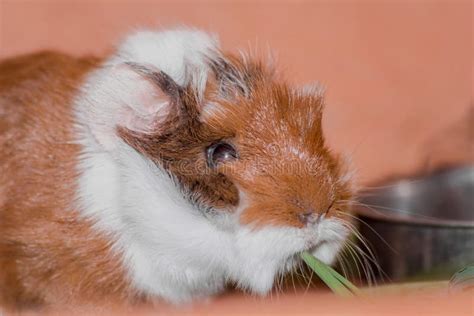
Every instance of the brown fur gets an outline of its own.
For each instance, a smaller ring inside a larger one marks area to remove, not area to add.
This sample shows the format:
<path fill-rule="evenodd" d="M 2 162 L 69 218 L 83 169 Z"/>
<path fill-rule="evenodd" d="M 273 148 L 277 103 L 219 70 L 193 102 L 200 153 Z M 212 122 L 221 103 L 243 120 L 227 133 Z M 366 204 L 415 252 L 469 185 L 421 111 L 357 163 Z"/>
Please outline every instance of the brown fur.
<path fill-rule="evenodd" d="M 324 143 L 321 124 L 323 100 L 320 95 L 300 92 L 291 88 L 274 74 L 273 70 L 257 62 L 250 62 L 233 56 L 210 62 L 216 78 L 210 80 L 203 101 L 198 100 L 190 87 L 184 89 L 171 99 L 171 113 L 162 126 L 154 132 L 138 133 L 119 127 L 119 133 L 127 143 L 171 172 L 190 195 L 192 201 L 207 208 L 217 208 L 232 209 L 238 202 L 238 187 L 245 193 L 246 206 L 241 219 L 243 223 L 265 224 L 302 227 L 301 214 L 312 213 L 326 213 L 331 209 L 330 215 L 336 215 L 335 209 L 345 209 L 346 203 L 338 201 L 351 199 L 349 185 L 338 181 L 343 175 L 341 162 L 337 156 L 329 152 Z M 205 147 L 224 139 L 237 147 L 239 158 L 214 170 L 206 167 Z M 211 115 L 201 114 L 209 102 L 217 104 L 220 110 Z M 157 73 L 149 77 L 155 80 L 158 87 L 165 91 L 170 83 L 163 87 L 163 77 Z"/>
<path fill-rule="evenodd" d="M 85 74 L 97 66 L 99 60 L 93 58 L 77 59 L 62 54 L 45 52 L 6 60 L 0 63 L 0 304 L 25 307 L 53 303 L 93 302 L 107 297 L 109 301 L 126 297 L 129 291 L 119 257 L 110 252 L 111 241 L 93 230 L 90 222 L 79 217 L 74 207 L 74 199 L 78 146 L 73 144 L 71 99 Z"/>

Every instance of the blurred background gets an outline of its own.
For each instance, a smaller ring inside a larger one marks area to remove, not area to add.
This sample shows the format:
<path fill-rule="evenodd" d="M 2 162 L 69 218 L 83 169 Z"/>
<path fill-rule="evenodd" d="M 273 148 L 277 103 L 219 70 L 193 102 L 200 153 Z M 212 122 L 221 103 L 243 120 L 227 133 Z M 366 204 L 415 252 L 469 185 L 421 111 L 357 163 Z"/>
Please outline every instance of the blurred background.
<path fill-rule="evenodd" d="M 327 104 L 324 122 L 327 138 L 334 148 L 352 156 L 361 184 L 367 184 L 394 174 L 407 174 L 453 162 L 472 160 L 474 156 L 469 141 L 473 134 L 472 67 L 473 56 L 472 45 L 472 2 L 457 0 L 432 1 L 428 0 L 387 0 L 281 1 L 209 0 L 183 1 L 85 0 L 79 1 L 61 0 L 0 0 L 0 58 L 47 49 L 55 49 L 77 55 L 90 54 L 104 54 L 128 32 L 141 28 L 166 28 L 184 25 L 198 27 L 218 34 L 223 47 L 228 50 L 245 49 L 264 51 L 271 50 L 277 58 L 280 67 L 293 82 L 300 84 L 319 81 L 327 88 Z"/>
<path fill-rule="evenodd" d="M 377 185 L 387 179 L 407 178 L 454 166 L 472 165 L 474 161 L 473 139 L 474 135 L 473 69 L 473 5 L 471 1 L 451 0 L 378 0 L 290 1 L 198 0 L 194 1 L 86 0 L 81 1 L 35 0 L 0 0 L 0 59 L 39 50 L 53 49 L 76 55 L 92 54 L 99 55 L 108 53 L 118 41 L 131 31 L 143 28 L 161 29 L 185 25 L 217 33 L 225 50 L 248 49 L 265 53 L 270 50 L 276 57 L 279 67 L 291 81 L 298 85 L 319 82 L 325 86 L 327 93 L 324 128 L 330 146 L 351 156 L 362 188 Z M 442 278 L 474 260 L 474 170 L 468 167 L 453 174 L 441 174 L 422 183 L 420 187 L 407 186 L 410 182 L 396 182 L 395 190 L 369 194 L 364 204 L 385 205 L 385 209 L 419 211 L 415 218 L 399 216 L 386 227 L 385 219 L 365 213 L 361 217 L 371 226 L 361 230 L 365 238 L 374 242 L 377 251 L 390 254 L 381 258 L 383 268 L 393 280 L 441 268 L 450 263 Z M 381 235 L 395 251 L 391 252 L 377 235 Z"/>

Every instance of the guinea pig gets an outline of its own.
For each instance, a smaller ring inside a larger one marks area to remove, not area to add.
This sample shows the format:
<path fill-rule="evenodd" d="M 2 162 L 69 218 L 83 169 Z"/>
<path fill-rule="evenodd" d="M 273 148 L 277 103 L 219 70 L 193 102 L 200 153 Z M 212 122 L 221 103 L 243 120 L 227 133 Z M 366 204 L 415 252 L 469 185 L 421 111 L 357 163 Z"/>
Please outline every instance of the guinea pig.
<path fill-rule="evenodd" d="M 193 29 L 178 29 L 162 32 L 140 31 L 128 36 L 109 56 L 78 58 L 55 52 L 44 52 L 7 59 L 0 64 L 0 301 L 7 306 L 47 306 L 85 302 L 131 302 L 149 300 L 162 300 L 178 304 L 215 295 L 231 284 L 250 293 L 264 295 L 270 291 L 277 277 L 290 271 L 300 263 L 299 254 L 307 250 L 327 264 L 333 263 L 349 234 L 348 217 L 353 191 L 350 169 L 342 158 L 326 146 L 322 128 L 323 95 L 318 87 L 292 87 L 269 63 L 243 53 L 232 54 L 221 51 L 215 36 Z"/>

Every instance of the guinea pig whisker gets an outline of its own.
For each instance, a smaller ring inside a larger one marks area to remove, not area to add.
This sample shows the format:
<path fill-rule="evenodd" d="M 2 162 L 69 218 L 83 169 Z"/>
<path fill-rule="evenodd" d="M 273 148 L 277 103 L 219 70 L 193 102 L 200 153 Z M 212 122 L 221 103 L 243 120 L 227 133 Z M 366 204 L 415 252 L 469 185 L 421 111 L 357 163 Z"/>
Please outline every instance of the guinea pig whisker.
<path fill-rule="evenodd" d="M 362 254 L 362 259 L 360 253 L 364 253 L 362 249 L 356 249 L 354 244 L 350 241 L 348 241 L 345 246 L 345 250 L 350 254 L 352 259 L 353 259 L 353 264 L 356 268 L 358 273 L 359 279 L 360 280 L 362 280 L 362 277 L 360 269 L 361 268 L 365 278 L 369 285 L 373 284 L 372 283 L 372 277 L 373 273 L 371 273 L 370 266 L 367 261 Z"/>
<path fill-rule="evenodd" d="M 351 253 L 356 259 L 355 264 L 356 262 L 356 266 L 360 266 L 363 272 L 365 279 L 367 282 L 369 286 L 372 286 L 376 282 L 374 277 L 374 273 L 371 267 L 369 262 L 365 259 L 365 255 L 361 249 L 357 249 L 354 245 L 349 245 L 349 248 L 348 248 Z"/>
<path fill-rule="evenodd" d="M 348 222 L 344 222 L 345 226 L 349 229 L 354 236 L 362 245 L 368 252 L 361 248 L 350 240 L 347 241 L 348 250 L 357 258 L 363 269 L 363 271 L 369 283 L 372 283 L 372 279 L 376 280 L 375 279 L 375 275 L 373 270 L 373 266 L 375 266 L 380 276 L 382 276 L 382 281 L 387 275 L 381 268 L 377 261 L 375 254 L 373 252 L 371 247 L 368 243 L 363 237 L 357 230 L 355 226 Z M 359 264 L 355 261 L 356 266 Z"/>
<path fill-rule="evenodd" d="M 342 258 L 341 266 L 346 262 L 350 268 L 352 266 L 348 262 L 347 254 L 349 254 L 357 271 L 359 281 L 362 280 L 361 267 L 364 274 L 370 285 L 372 282 L 371 274 L 369 271 L 370 267 L 364 259 L 361 259 L 361 255 L 358 253 L 363 251 L 362 250 L 358 251 L 354 249 L 352 242 L 349 239 L 346 243 L 345 247 L 341 253 L 342 254 Z M 352 234 L 356 235 L 357 233 L 354 226 L 349 227 L 350 231 L 351 229 Z M 353 277 L 352 268 L 348 271 L 351 273 L 351 277 Z"/>
<path fill-rule="evenodd" d="M 336 210 L 336 213 L 342 215 L 347 216 L 355 220 L 364 225 L 372 231 L 388 248 L 395 253 L 397 253 L 397 252 L 394 248 L 390 246 L 386 240 L 366 222 L 360 218 L 351 214 L 344 212 L 343 212 Z M 350 223 L 346 222 L 345 221 L 345 225 L 347 225 Z M 360 233 L 357 234 L 360 235 Z"/>
<path fill-rule="evenodd" d="M 276 276 L 276 287 L 275 292 L 278 300 L 279 297 L 279 294 L 282 293 L 282 275 L 284 275 L 280 272 L 278 272 Z"/>
<path fill-rule="evenodd" d="M 419 218 L 431 220 L 436 220 L 439 218 L 419 214 L 418 212 L 415 212 L 407 210 L 403 210 L 389 207 L 380 205 L 369 204 L 358 201 L 353 201 L 352 203 L 356 204 L 356 205 L 370 209 L 370 210 L 379 215 L 386 217 L 387 215 L 377 210 L 378 209 L 386 210 L 392 212 L 398 213 L 406 215 L 415 216 Z"/>
<path fill-rule="evenodd" d="M 290 275 L 292 283 L 293 288 L 295 295 L 297 292 L 296 287 L 294 279 L 294 273 L 293 269 L 290 273 Z"/>
<path fill-rule="evenodd" d="M 300 272 L 296 274 L 301 277 L 304 283 L 306 283 L 304 294 L 306 294 L 312 282 L 311 277 L 313 276 L 311 275 L 308 279 L 307 273 L 307 269 L 306 271 L 302 261 L 299 261 L 298 265 L 298 269 L 295 271 L 299 271 Z"/>
<path fill-rule="evenodd" d="M 342 249 L 344 250 L 340 252 L 340 256 L 338 258 L 338 262 L 342 271 L 342 275 L 346 278 L 350 278 L 350 270 L 348 269 L 349 265 L 349 263 L 346 256 L 345 249 Z"/>
<path fill-rule="evenodd" d="M 353 249 L 351 245 L 348 244 L 347 247 L 347 251 L 350 255 L 353 261 L 356 268 L 359 281 L 361 281 L 363 280 L 361 270 L 362 268 L 364 275 L 366 275 L 366 272 L 364 267 L 360 268 L 360 264 L 361 262 L 360 258 L 357 254 Z"/>
<path fill-rule="evenodd" d="M 360 248 L 356 245 L 354 245 L 354 251 L 361 256 L 362 259 L 366 268 L 366 272 L 369 283 L 370 286 L 377 285 L 377 280 L 372 263 L 375 265 L 378 271 L 382 271 L 378 263 L 368 255 Z M 384 274 L 380 273 L 379 274 L 383 276 L 383 275 Z"/>
<path fill-rule="evenodd" d="M 346 222 L 345 221 L 345 226 L 349 228 L 357 239 L 361 242 L 361 243 L 367 250 L 371 256 L 375 259 L 375 255 L 372 250 L 372 245 L 370 245 L 360 233 L 355 226 L 350 223 Z"/>
<path fill-rule="evenodd" d="M 357 195 L 360 196 L 366 192 L 363 191 L 377 190 L 395 187 L 398 185 L 396 184 L 386 184 L 388 185 L 374 186 L 365 186 L 358 191 L 360 192 L 357 192 Z M 422 181 L 423 180 L 417 179 L 413 179 L 415 180 L 406 180 L 406 183 L 411 184 L 415 184 Z M 405 183 L 405 180 L 404 181 Z"/>
<path fill-rule="evenodd" d="M 368 254 L 361 248 L 357 245 L 355 243 L 351 242 L 352 243 L 352 247 L 356 252 L 356 254 L 360 254 L 361 255 L 363 260 L 370 268 L 373 277 L 375 278 L 374 272 L 372 267 L 375 266 L 378 272 L 378 273 L 382 278 L 383 281 L 386 276 L 388 278 L 387 274 L 381 268 L 378 262 L 377 261 L 375 256 L 372 251 L 368 247 L 369 254 Z M 367 245 L 364 244 L 367 249 Z"/>
<path fill-rule="evenodd" d="M 280 271 L 281 287 L 281 293 L 283 293 L 285 288 L 286 283 L 285 280 L 285 273 L 281 272 Z"/>
<path fill-rule="evenodd" d="M 308 280 L 307 285 L 305 289 L 304 294 L 308 294 L 307 293 L 309 289 L 312 284 L 312 281 L 314 272 L 311 268 L 309 279 L 309 282 Z"/>
<path fill-rule="evenodd" d="M 358 280 L 362 280 L 362 278 L 358 263 L 354 256 L 352 252 L 352 249 L 350 249 L 350 245 L 347 244 L 342 250 L 340 254 L 340 259 L 338 256 L 338 260 L 341 259 L 340 263 L 344 273 L 344 267 L 347 263 L 348 271 L 343 275 L 347 278 L 352 278 L 353 280 L 354 276 L 353 269 L 350 263 L 348 256 L 349 255 L 351 260 L 354 262 L 355 267 L 357 271 Z"/>

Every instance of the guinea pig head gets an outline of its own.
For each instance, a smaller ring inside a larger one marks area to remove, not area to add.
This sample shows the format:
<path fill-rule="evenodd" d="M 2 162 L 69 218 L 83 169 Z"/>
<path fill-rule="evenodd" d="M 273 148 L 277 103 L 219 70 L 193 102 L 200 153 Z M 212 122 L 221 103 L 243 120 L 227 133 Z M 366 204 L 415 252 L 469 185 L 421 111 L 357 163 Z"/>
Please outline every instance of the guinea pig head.
<path fill-rule="evenodd" d="M 208 228 L 199 243 L 204 245 L 214 240 L 218 246 L 216 257 L 208 253 L 214 263 L 223 261 L 224 278 L 235 281 L 238 286 L 263 295 L 270 290 L 277 275 L 293 269 L 298 261 L 298 253 L 306 249 L 328 264 L 334 261 L 350 230 L 348 210 L 352 194 L 349 173 L 342 159 L 326 147 L 322 127 L 323 95 L 316 89 L 304 89 L 292 88 L 269 67 L 245 57 L 236 57 L 218 53 L 207 59 L 207 73 L 188 80 L 186 85 L 180 85 L 164 72 L 145 65 L 129 64 L 132 70 L 156 89 L 153 104 L 160 104 L 158 110 L 151 111 L 151 119 L 132 115 L 129 126 L 118 126 L 118 134 L 125 142 L 166 172 L 175 184 L 184 199 L 216 228 Z"/>
<path fill-rule="evenodd" d="M 243 73 L 240 83 L 244 82 L 243 93 L 205 109 L 204 122 L 218 130 L 226 130 L 235 137 L 225 140 L 226 147 L 219 147 L 219 155 L 223 155 L 222 151 L 231 151 L 229 162 L 217 163 L 215 167 L 228 177 L 239 189 L 241 202 L 241 222 L 245 224 L 302 227 L 315 224 L 327 216 L 341 216 L 351 197 L 351 192 L 342 161 L 325 146 L 322 125 L 323 96 L 317 89 L 293 89 L 259 64 L 247 65 L 238 63 L 233 65 L 236 73 Z"/>
<path fill-rule="evenodd" d="M 130 64 L 133 69 L 155 85 L 162 93 L 167 102 L 165 118 L 149 127 L 147 132 L 134 131 L 120 126 L 119 133 L 126 142 L 167 170 L 178 182 L 188 200 L 203 209 L 238 213 L 240 223 L 256 227 L 267 225 L 276 226 L 303 227 L 316 224 L 326 217 L 343 217 L 351 198 L 351 190 L 346 168 L 339 156 L 331 152 L 325 145 L 322 127 L 323 96 L 317 88 L 295 89 L 282 80 L 268 67 L 260 63 L 237 57 L 221 55 L 209 61 L 210 72 L 203 93 L 197 92 L 193 86 L 181 87 L 163 72 L 140 65 Z"/>

